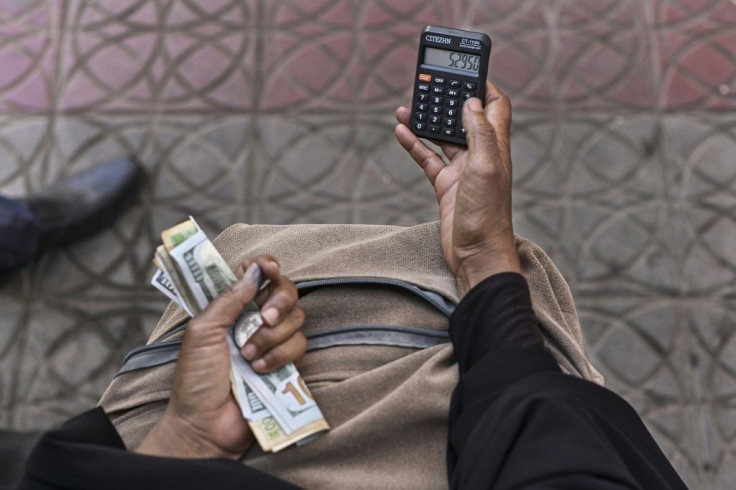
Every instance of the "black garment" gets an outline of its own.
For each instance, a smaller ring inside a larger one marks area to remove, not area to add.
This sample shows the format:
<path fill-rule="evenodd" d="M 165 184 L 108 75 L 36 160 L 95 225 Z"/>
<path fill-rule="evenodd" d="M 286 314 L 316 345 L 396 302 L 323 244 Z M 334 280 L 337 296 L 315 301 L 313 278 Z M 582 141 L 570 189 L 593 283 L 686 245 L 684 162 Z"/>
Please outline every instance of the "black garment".
<path fill-rule="evenodd" d="M 125 451 L 124 443 L 102 409 L 98 407 L 72 419 L 59 429 L 45 434 L 32 452 L 26 466 L 26 473 L 18 488 L 19 490 L 72 489 L 106 490 L 219 489 L 246 490 L 251 489 L 293 489 L 297 487 L 234 460 L 220 459 L 180 459 L 149 456 Z"/>
<path fill-rule="evenodd" d="M 506 273 L 490 277 L 477 286 L 464 298 L 450 319 L 450 334 L 459 362 L 461 379 L 452 397 L 448 449 L 448 474 L 452 488 L 463 489 L 550 488 L 579 489 L 665 489 L 686 487 L 657 445 L 632 407 L 616 394 L 593 383 L 563 374 L 541 342 L 525 279 L 519 274 Z"/>
<path fill-rule="evenodd" d="M 464 298 L 450 320 L 450 333 L 460 365 L 461 380 L 452 397 L 448 451 L 448 473 L 452 489 L 520 488 L 611 489 L 629 488 L 656 489 L 685 487 L 632 408 L 618 396 L 598 385 L 562 374 L 552 356 L 544 350 L 530 302 L 528 286 L 519 274 L 498 274 L 481 283 Z M 271 489 L 296 487 L 237 462 L 223 459 L 191 460 L 152 457 L 125 452 L 123 442 L 101 409 L 95 409 L 69 421 L 61 429 L 45 434 L 30 456 L 21 489 L 48 489 L 52 488 L 109 489 Z"/>

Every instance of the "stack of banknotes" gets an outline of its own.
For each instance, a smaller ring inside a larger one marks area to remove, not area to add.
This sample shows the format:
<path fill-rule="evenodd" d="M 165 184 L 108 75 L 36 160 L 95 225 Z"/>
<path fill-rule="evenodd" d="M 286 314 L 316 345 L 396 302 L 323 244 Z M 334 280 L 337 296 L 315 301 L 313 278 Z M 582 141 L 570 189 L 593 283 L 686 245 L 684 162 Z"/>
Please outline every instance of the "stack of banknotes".
<path fill-rule="evenodd" d="M 231 356 L 231 382 L 232 392 L 262 449 L 266 451 L 276 452 L 293 444 L 302 445 L 312 440 L 329 427 L 293 362 L 268 374 L 257 374 L 242 355 L 240 349 L 263 323 L 259 309 L 255 302 L 251 302 L 232 326 L 227 337 Z M 194 316 L 205 308 L 217 296 L 236 282 L 237 278 L 196 222 L 191 218 L 161 233 L 163 244 L 156 249 L 154 262 L 159 269 L 151 280 L 154 286 L 182 307 L 190 316 Z"/>

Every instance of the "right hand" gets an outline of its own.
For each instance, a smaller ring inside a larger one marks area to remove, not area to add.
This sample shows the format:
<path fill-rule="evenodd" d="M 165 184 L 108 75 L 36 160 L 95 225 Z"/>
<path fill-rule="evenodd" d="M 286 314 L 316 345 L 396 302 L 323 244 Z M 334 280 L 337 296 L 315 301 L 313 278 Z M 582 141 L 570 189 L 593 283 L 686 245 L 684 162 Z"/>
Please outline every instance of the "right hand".
<path fill-rule="evenodd" d="M 519 259 L 515 246 L 511 215 L 512 210 L 511 201 L 512 169 L 510 147 L 511 106 L 508 97 L 492 84 L 487 81 L 485 109 L 479 99 L 472 98 L 465 102 L 463 109 L 463 124 L 467 131 L 468 148 L 446 143 L 438 143 L 451 164 L 447 165 L 437 153 L 426 146 L 409 128 L 411 111 L 404 106 L 397 109 L 396 116 L 399 123 L 395 130 L 397 140 L 423 170 L 435 189 L 440 208 L 440 221 L 442 248 L 448 265 L 456 276 L 459 292 L 461 296 L 485 278 L 500 272 L 521 272 Z"/>

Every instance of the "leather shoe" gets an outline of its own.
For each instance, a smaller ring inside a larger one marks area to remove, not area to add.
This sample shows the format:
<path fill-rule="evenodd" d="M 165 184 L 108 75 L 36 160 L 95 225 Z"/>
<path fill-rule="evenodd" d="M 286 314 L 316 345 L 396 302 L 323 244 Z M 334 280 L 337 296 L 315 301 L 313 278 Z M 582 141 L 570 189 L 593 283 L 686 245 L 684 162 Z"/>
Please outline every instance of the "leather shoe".
<path fill-rule="evenodd" d="M 24 203 L 34 215 L 38 226 L 39 238 L 37 253 L 53 248 L 61 247 L 91 235 L 110 225 L 138 196 L 143 185 L 145 172 L 141 164 L 132 157 L 128 157 L 111 161 L 71 175 L 24 199 Z"/>

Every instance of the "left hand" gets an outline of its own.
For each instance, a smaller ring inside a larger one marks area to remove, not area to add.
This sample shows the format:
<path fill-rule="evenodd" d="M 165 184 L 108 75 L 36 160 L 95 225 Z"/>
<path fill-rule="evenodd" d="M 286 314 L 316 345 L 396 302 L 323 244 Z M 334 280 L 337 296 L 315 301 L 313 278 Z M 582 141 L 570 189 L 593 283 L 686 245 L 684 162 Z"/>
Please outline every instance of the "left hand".
<path fill-rule="evenodd" d="M 270 284 L 258 297 L 265 324 L 253 336 L 243 348 L 243 356 L 253 360 L 252 365 L 256 371 L 267 372 L 300 359 L 306 351 L 306 338 L 300 330 L 304 320 L 303 310 L 296 305 L 298 297 L 294 284 L 281 274 L 278 262 L 270 256 L 260 256 L 243 264 L 235 274 L 243 276 L 232 288 L 216 297 L 206 309 L 191 320 L 185 332 L 170 400 L 163 416 L 135 451 L 151 455 L 185 458 L 238 458 L 254 443 L 254 438 L 231 392 L 230 379 L 230 357 L 226 337 L 229 333 L 229 329 L 247 304 L 256 297 L 261 277 L 270 280 Z"/>

